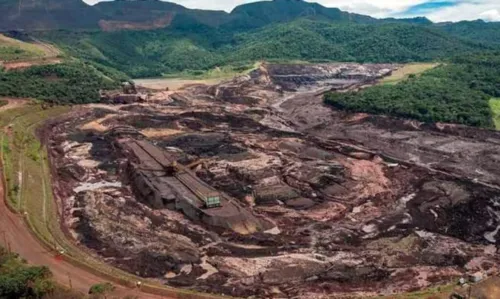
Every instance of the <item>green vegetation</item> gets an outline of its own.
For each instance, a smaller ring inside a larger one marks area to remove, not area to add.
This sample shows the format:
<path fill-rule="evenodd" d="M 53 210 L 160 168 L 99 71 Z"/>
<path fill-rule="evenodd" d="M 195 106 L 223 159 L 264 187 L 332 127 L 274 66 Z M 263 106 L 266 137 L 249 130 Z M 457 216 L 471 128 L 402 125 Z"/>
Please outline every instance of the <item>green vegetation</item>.
<path fill-rule="evenodd" d="M 494 50 L 500 47 L 499 24 L 478 22 L 462 22 L 455 24 L 434 24 L 425 18 L 401 19 L 377 19 L 322 6 L 316 3 L 283 0 L 265 1 L 238 6 L 231 13 L 188 9 L 176 4 L 159 1 L 105 1 L 91 7 L 78 0 L 50 0 L 61 5 L 46 5 L 43 0 L 31 5 L 9 1 L 0 1 L 0 8 L 8 18 L 0 19 L 0 30 L 25 29 L 29 34 L 57 45 L 71 56 L 106 67 L 118 70 L 136 78 L 158 76 L 183 72 L 191 72 L 198 74 L 217 67 L 230 66 L 237 68 L 242 64 L 249 64 L 265 59 L 320 61 L 397 62 L 425 62 L 445 60 L 451 56 L 477 51 Z M 125 30 L 110 32 L 99 30 L 99 19 L 104 29 L 135 28 L 139 30 Z M 17 32 L 16 36 L 27 37 Z"/>
<path fill-rule="evenodd" d="M 411 77 L 419 75 L 424 72 L 437 66 L 439 64 L 433 63 L 411 63 L 407 64 L 395 71 L 394 71 L 392 75 L 384 78 L 381 81 L 382 84 L 389 84 L 393 85 Z"/>
<path fill-rule="evenodd" d="M 33 266 L 29 266 L 17 255 L 9 252 L 3 248 L 0 247 L 0 298 L 41 298 L 54 292 L 56 288 L 51 279 L 51 273 L 49 269 L 45 267 Z"/>
<path fill-rule="evenodd" d="M 165 74 L 162 78 L 171 78 L 189 80 L 202 80 L 221 79 L 225 79 L 234 77 L 238 75 L 246 74 L 251 71 L 257 68 L 260 63 L 256 63 L 252 64 L 248 63 L 241 63 L 227 66 L 217 67 L 213 69 L 209 69 L 205 71 L 201 70 L 194 71 L 192 70 L 186 70 L 182 72 L 170 74 Z"/>
<path fill-rule="evenodd" d="M 500 130 L 500 98 L 492 98 L 494 99 L 490 99 L 489 103 L 492 113 L 493 117 L 493 121 L 497 130 Z"/>
<path fill-rule="evenodd" d="M 402 23 L 364 24 L 343 22 L 337 23 L 302 18 L 286 23 L 273 23 L 265 27 L 243 31 L 228 27 L 214 28 L 195 22 L 189 23 L 185 20 L 174 20 L 168 29 L 140 31 L 98 32 L 75 32 L 59 31 L 39 33 L 39 37 L 57 45 L 73 56 L 119 70 L 133 77 L 154 77 L 182 72 L 193 72 L 198 74 L 217 67 L 227 66 L 238 69 L 260 60 L 270 60 L 335 61 L 380 62 L 421 62 L 446 59 L 449 55 L 456 55 L 482 49 L 481 46 L 451 36 L 439 30 L 426 26 Z"/>
<path fill-rule="evenodd" d="M 26 59 L 40 58 L 44 56 L 44 52 L 36 45 L 24 42 L 11 38 L 5 36 L 0 33 L 0 61 L 12 61 Z"/>
<path fill-rule="evenodd" d="M 110 89 L 119 87 L 119 81 L 128 78 L 115 71 L 110 71 L 108 67 L 97 65 L 73 61 L 60 64 L 37 66 L 22 70 L 14 71 L 4 71 L 0 70 L 0 96 L 7 96 L 23 98 L 34 98 L 48 102 L 64 104 L 74 103 L 76 104 L 94 102 L 99 100 L 99 89 Z"/>
<path fill-rule="evenodd" d="M 88 293 L 94 295 L 103 295 L 113 291 L 116 288 L 110 283 L 100 283 L 91 286 Z"/>
<path fill-rule="evenodd" d="M 398 117 L 411 118 L 427 122 L 449 122 L 489 128 L 493 127 L 492 114 L 489 104 L 490 97 L 500 97 L 500 54 L 479 54 L 454 59 L 452 63 L 430 70 L 417 77 L 413 76 L 395 85 L 382 85 L 365 89 L 359 92 L 339 93 L 330 93 L 325 96 L 325 102 L 337 108 L 351 111 L 390 115 Z"/>
<path fill-rule="evenodd" d="M 500 22 L 485 22 L 481 20 L 477 20 L 475 21 L 463 21 L 455 23 L 435 24 L 434 27 L 444 31 L 451 35 L 464 39 L 467 39 L 472 41 L 479 42 L 486 45 L 500 45 Z"/>

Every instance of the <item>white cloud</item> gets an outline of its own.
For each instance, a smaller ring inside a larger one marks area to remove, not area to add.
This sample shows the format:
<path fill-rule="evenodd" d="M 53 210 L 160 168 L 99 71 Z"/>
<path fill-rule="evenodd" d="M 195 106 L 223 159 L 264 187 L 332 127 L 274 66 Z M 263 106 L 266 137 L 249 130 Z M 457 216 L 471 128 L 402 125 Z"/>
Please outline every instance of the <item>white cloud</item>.
<path fill-rule="evenodd" d="M 351 12 L 362 14 L 366 14 L 370 15 L 374 17 L 386 17 L 391 16 L 404 11 L 413 5 L 417 5 L 423 3 L 428 2 L 428 0 L 320 0 L 316 2 L 320 3 L 325 6 L 330 7 L 338 7 L 344 10 Z M 310 2 L 314 2 L 316 1 L 308 1 Z"/>
<path fill-rule="evenodd" d="M 500 21 L 500 0 L 453 0 L 457 1 L 457 5 L 434 10 L 425 15 L 430 19 L 438 22 L 445 21 L 453 21 L 483 19 L 487 21 Z M 439 0 L 306 0 L 309 2 L 317 2 L 328 7 L 337 7 L 344 10 L 361 14 L 365 14 L 380 18 L 384 17 L 399 16 L 409 8 L 415 5 Z M 213 0 L 209 1 L 191 0 L 170 0 L 173 2 L 192 8 L 220 10 L 230 11 L 235 7 L 239 5 L 257 1 L 255 0 Z M 90 4 L 94 4 L 100 1 L 107 1 L 105 0 L 83 0 Z"/>
<path fill-rule="evenodd" d="M 423 3 L 429 0 L 306 0 L 309 2 L 316 2 L 328 7 L 336 7 L 353 12 L 384 16 L 394 12 L 402 11 L 412 5 Z M 257 0 L 214 0 L 210 1 L 188 0 L 169 0 L 190 8 L 210 9 L 231 11 L 235 7 L 242 4 L 259 1 Z M 89 4 L 94 4 L 101 1 L 108 1 L 106 0 L 83 0 Z"/>
<path fill-rule="evenodd" d="M 480 14 L 481 19 L 485 20 L 486 21 L 500 21 L 500 10 L 496 9 L 492 9 L 484 12 Z"/>
<path fill-rule="evenodd" d="M 437 22 L 450 21 L 473 20 L 482 19 L 486 21 L 500 21 L 500 1 L 496 0 L 484 0 L 482 1 L 477 1 L 473 3 L 461 3 L 455 6 L 451 7 L 447 7 L 433 12 L 426 16 L 433 21 Z"/>

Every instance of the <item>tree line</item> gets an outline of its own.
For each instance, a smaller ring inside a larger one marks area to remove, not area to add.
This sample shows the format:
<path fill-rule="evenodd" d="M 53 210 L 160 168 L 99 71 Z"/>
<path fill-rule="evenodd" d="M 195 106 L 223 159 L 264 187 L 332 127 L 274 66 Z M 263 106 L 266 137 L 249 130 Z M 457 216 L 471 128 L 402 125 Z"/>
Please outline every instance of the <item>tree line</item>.
<path fill-rule="evenodd" d="M 378 85 L 358 92 L 338 93 L 330 93 L 325 96 L 325 102 L 339 109 L 355 112 L 363 112 L 389 115 L 398 117 L 415 119 L 425 122 L 448 122 L 488 128 L 493 128 L 492 113 L 489 104 L 490 97 L 500 97 L 500 53 L 480 54 L 461 56 L 452 59 L 451 63 L 445 64 L 424 73 L 420 76 L 413 76 L 395 85 Z"/>

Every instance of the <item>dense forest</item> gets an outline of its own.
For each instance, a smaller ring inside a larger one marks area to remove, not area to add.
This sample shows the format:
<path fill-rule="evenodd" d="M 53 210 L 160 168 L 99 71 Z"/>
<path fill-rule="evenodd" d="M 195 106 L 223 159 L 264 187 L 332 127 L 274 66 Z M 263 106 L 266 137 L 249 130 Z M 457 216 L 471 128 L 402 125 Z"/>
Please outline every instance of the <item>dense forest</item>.
<path fill-rule="evenodd" d="M 84 63 L 76 61 L 66 62 L 66 63 L 50 65 L 34 66 L 27 69 L 14 71 L 2 71 L 0 68 L 0 96 L 7 96 L 25 98 L 34 98 L 50 102 L 62 104 L 67 104 L 72 103 L 76 104 L 94 102 L 99 100 L 99 89 L 113 89 L 119 87 L 120 82 L 127 79 L 127 77 L 106 67 Z"/>
<path fill-rule="evenodd" d="M 50 280 L 51 274 L 49 269 L 45 267 L 28 267 L 17 255 L 8 253 L 5 249 L 0 248 L 0 298 L 40 298 L 54 291 L 55 287 L 54 283 Z"/>
<path fill-rule="evenodd" d="M 328 22 L 303 18 L 290 22 L 273 24 L 257 29 L 241 32 L 234 30 L 215 28 L 195 22 L 191 23 L 187 20 L 177 19 L 166 29 L 142 31 L 96 32 L 79 32 L 57 31 L 39 33 L 39 38 L 47 40 L 66 50 L 70 55 L 118 69 L 133 77 L 141 77 L 156 76 L 188 70 L 207 70 L 215 67 L 240 63 L 249 63 L 263 59 L 289 59 L 315 61 L 396 62 L 432 61 L 488 47 L 459 39 L 435 28 L 403 23 L 365 24 Z"/>
<path fill-rule="evenodd" d="M 21 39 L 27 36 L 54 44 L 64 51 L 64 56 L 77 58 L 78 62 L 71 62 L 56 66 L 44 66 L 22 71 L 4 72 L 0 70 L 0 95 L 38 98 L 42 100 L 65 103 L 81 103 L 95 101 L 101 88 L 115 88 L 119 81 L 141 77 L 152 77 L 182 73 L 201 74 L 215 68 L 242 70 L 260 60 L 295 60 L 317 62 L 337 61 L 352 62 L 396 63 L 439 61 L 446 65 L 393 87 L 380 86 L 357 95 L 344 95 L 357 99 L 350 103 L 340 97 L 329 102 L 345 109 L 358 110 L 363 103 L 366 111 L 412 117 L 428 121 L 433 120 L 452 121 L 489 127 L 486 110 L 476 106 L 473 113 L 463 116 L 467 108 L 457 106 L 480 101 L 487 96 L 498 96 L 494 79 L 496 73 L 495 66 L 487 65 L 493 56 L 473 56 L 487 61 L 463 61 L 456 59 L 451 63 L 450 57 L 466 57 L 471 53 L 491 53 L 500 50 L 500 23 L 488 23 L 480 21 L 452 23 L 433 23 L 425 18 L 399 19 L 378 19 L 322 6 L 316 3 L 284 0 L 264 1 L 237 6 L 231 13 L 191 9 L 172 3 L 152 0 L 103 2 L 91 7 L 80 0 L 68 0 L 62 5 L 45 6 L 47 0 L 40 0 L 34 5 L 20 4 L 13 0 L 3 0 L 0 5 L 10 18 L 0 21 L 0 29 L 11 30 L 7 35 Z M 396 101 L 403 93 L 430 89 L 428 98 L 418 92 L 403 104 L 388 100 L 371 102 L 372 98 L 391 96 Z M 25 54 L 21 49 L 0 48 L 0 55 L 22 58 Z M 138 30 L 120 30 L 119 24 L 129 26 Z M 104 23 L 110 25 L 112 29 L 101 27 Z M 59 4 L 64 0 L 49 0 Z M 39 17 L 26 19 L 26 15 Z M 21 15 L 15 14 L 21 10 L 25 13 Z"/>
<path fill-rule="evenodd" d="M 364 112 L 389 115 L 406 118 L 411 118 L 427 122 L 449 122 L 490 128 L 494 126 L 492 118 L 492 112 L 488 102 L 491 98 L 500 96 L 500 53 L 493 54 L 476 54 L 454 58 L 451 63 L 446 64 L 426 72 L 419 76 L 413 76 L 395 85 L 378 85 L 358 92 L 340 93 L 330 93 L 325 96 L 325 102 L 339 109 L 357 112 Z"/>

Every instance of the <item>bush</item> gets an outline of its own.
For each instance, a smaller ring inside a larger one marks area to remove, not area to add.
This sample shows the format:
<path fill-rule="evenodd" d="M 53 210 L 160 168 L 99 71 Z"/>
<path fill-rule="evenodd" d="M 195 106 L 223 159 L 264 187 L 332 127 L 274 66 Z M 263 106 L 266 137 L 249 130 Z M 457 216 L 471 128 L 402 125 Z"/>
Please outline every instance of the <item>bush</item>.
<path fill-rule="evenodd" d="M 107 293 L 112 292 L 115 288 L 111 283 L 105 282 L 107 283 L 102 283 L 93 285 L 91 286 L 88 293 L 92 295 L 103 295 Z"/>
<path fill-rule="evenodd" d="M 4 249 L 0 248 L 0 298 L 40 298 L 54 291 L 55 287 L 54 283 L 50 280 L 52 275 L 50 271 L 47 267 L 29 266 L 17 255 L 6 252 Z"/>

